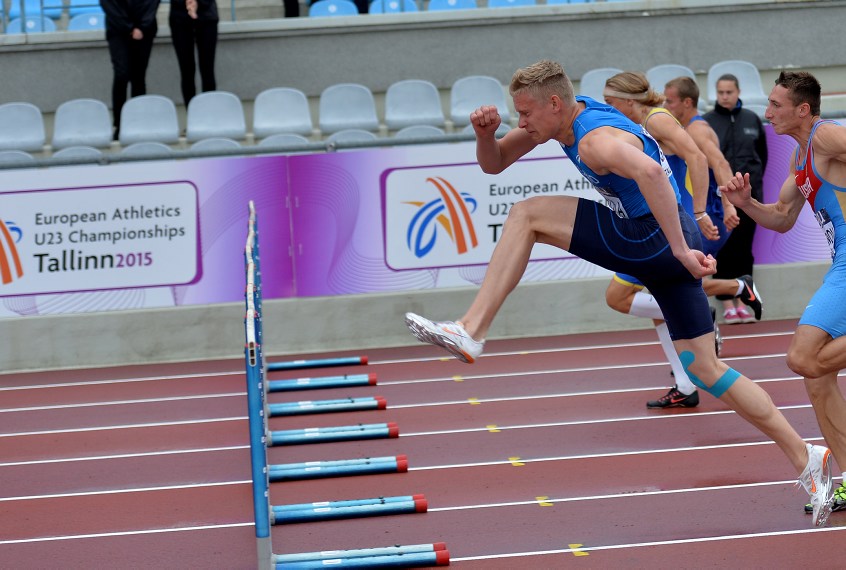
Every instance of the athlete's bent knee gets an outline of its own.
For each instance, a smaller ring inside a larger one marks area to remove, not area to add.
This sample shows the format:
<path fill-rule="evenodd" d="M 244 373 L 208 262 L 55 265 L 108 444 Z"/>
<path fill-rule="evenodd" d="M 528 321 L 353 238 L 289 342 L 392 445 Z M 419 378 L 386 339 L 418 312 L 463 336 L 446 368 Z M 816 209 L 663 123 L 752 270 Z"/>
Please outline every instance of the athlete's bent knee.
<path fill-rule="evenodd" d="M 698 387 L 710 393 L 716 398 L 720 398 L 735 382 L 742 374 L 729 367 L 717 381 L 713 385 L 708 386 L 696 375 L 692 372 L 690 368 L 695 359 L 693 352 L 689 351 L 683 351 L 679 356 L 681 362 L 685 371 L 693 384 Z"/>

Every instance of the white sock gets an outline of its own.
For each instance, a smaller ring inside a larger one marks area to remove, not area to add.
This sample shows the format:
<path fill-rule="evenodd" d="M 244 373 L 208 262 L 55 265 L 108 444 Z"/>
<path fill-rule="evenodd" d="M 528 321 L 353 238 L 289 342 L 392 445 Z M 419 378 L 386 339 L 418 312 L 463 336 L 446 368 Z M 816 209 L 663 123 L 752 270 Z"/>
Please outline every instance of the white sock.
<path fill-rule="evenodd" d="M 677 389 L 685 395 L 690 395 L 697 389 L 691 382 L 679 359 L 674 346 L 672 343 L 666 323 L 662 323 L 656 326 L 656 330 L 662 347 L 673 372 Z"/>
<path fill-rule="evenodd" d="M 738 288 L 735 294 L 735 298 L 736 297 L 740 296 L 743 291 L 745 287 L 745 283 L 740 279 L 737 279 L 738 284 Z"/>
<path fill-rule="evenodd" d="M 639 291 L 634 296 L 629 312 L 630 315 L 654 319 L 655 320 L 663 320 L 663 315 L 660 308 L 652 295 Z"/>

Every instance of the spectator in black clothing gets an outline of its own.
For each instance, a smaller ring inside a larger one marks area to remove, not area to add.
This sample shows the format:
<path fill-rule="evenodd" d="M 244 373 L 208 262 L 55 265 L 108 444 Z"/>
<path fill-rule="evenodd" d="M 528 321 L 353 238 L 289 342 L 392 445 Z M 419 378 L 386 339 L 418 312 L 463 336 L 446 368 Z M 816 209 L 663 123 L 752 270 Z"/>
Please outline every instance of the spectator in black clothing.
<path fill-rule="evenodd" d="M 742 107 L 738 78 L 731 74 L 724 74 L 717 81 L 717 102 L 714 110 L 705 114 L 704 118 L 715 131 L 719 139 L 722 153 L 728 161 L 733 172 L 749 173 L 753 198 L 763 202 L 763 178 L 768 158 L 766 136 L 762 123 L 757 114 Z M 748 215 L 738 208 L 739 224 L 732 232 L 717 256 L 717 271 L 713 278 L 733 279 L 752 274 L 754 262 L 752 247 L 756 224 Z M 723 320 L 728 324 L 754 322 L 755 318 L 742 305 L 738 305 L 734 299 L 723 295 L 717 295 L 723 304 Z"/>
<path fill-rule="evenodd" d="M 300 9 L 299 0 L 283 0 L 284 10 L 284 15 L 286 18 L 293 17 L 299 17 L 300 13 Z"/>
<path fill-rule="evenodd" d="M 196 93 L 196 84 L 195 45 L 201 81 L 201 87 L 203 92 L 216 90 L 216 82 L 214 69 L 219 17 L 216 0 L 171 0 L 169 19 L 172 40 L 180 71 L 183 101 L 186 106 Z"/>
<path fill-rule="evenodd" d="M 145 78 L 154 38 L 157 32 L 156 13 L 161 0 L 99 0 L 101 7 L 106 15 L 106 36 L 113 68 L 112 105 L 115 141 L 118 137 L 120 126 L 120 114 L 127 97 L 127 89 L 131 85 L 131 97 L 147 94 Z"/>

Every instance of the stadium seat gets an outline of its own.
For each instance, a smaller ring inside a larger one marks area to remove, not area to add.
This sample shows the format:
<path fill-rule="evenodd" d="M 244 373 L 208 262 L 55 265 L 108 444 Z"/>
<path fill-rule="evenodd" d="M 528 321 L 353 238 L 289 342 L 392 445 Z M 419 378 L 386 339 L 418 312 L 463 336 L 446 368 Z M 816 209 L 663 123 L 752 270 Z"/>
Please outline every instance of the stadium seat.
<path fill-rule="evenodd" d="M 404 139 L 413 138 L 438 137 L 445 135 L 445 131 L 437 126 L 423 124 L 421 125 L 415 125 L 404 127 L 395 133 L 394 138 Z"/>
<path fill-rule="evenodd" d="M 10 0 L 10 7 L 8 16 L 10 20 L 20 19 L 25 15 L 27 19 L 42 16 L 53 19 L 59 19 L 62 14 L 63 5 L 62 0 L 42 0 L 25 0 Z M 45 29 L 44 31 L 54 31 Z M 20 5 L 23 1 L 23 7 Z"/>
<path fill-rule="evenodd" d="M 55 150 L 72 146 L 91 146 L 97 148 L 109 147 L 113 137 L 111 117 L 108 108 L 105 103 L 97 99 L 81 98 L 64 102 L 57 109 L 54 116 L 54 124 L 52 145 Z"/>
<path fill-rule="evenodd" d="M 420 10 L 414 0 L 375 0 L 369 4 L 369 14 L 381 14 L 409 12 L 416 12 Z"/>
<path fill-rule="evenodd" d="M 280 146 L 297 145 L 307 144 L 311 143 L 308 139 L 301 135 L 292 133 L 278 133 L 269 136 L 261 140 L 258 144 L 258 146 L 267 147 Z"/>
<path fill-rule="evenodd" d="M 430 11 L 441 11 L 461 9 L 473 9 L 477 8 L 476 0 L 430 0 L 427 10 Z"/>
<path fill-rule="evenodd" d="M 489 8 L 504 8 L 513 7 L 534 6 L 537 4 L 536 0 L 488 0 L 488 4 L 487 4 Z"/>
<path fill-rule="evenodd" d="M 41 151 L 46 141 L 43 116 L 40 109 L 34 105 L 24 102 L 13 102 L 0 105 L 0 150 Z"/>
<path fill-rule="evenodd" d="M 232 150 L 241 148 L 241 144 L 236 140 L 226 137 L 213 137 L 200 140 L 191 145 L 190 149 L 193 151 L 210 152 Z"/>
<path fill-rule="evenodd" d="M 322 133 L 328 134 L 347 129 L 360 129 L 372 131 L 378 130 L 379 126 L 374 97 L 369 88 L 363 85 L 354 83 L 341 83 L 330 86 L 322 91 L 319 101 L 319 127 Z"/>
<path fill-rule="evenodd" d="M 189 142 L 195 142 L 202 139 L 223 137 L 242 141 L 246 136 L 246 124 L 243 106 L 239 98 L 232 93 L 224 91 L 209 91 L 198 94 L 190 100 L 187 110 L 187 120 L 186 137 Z"/>
<path fill-rule="evenodd" d="M 470 121 L 470 114 L 481 105 L 496 105 L 503 123 L 508 123 L 510 119 L 509 108 L 505 97 L 503 85 L 496 79 L 489 76 L 473 75 L 462 77 L 453 83 L 450 93 L 450 117 L 455 126 L 460 126 L 468 125 Z"/>
<path fill-rule="evenodd" d="M 49 18 L 45 16 L 39 16 L 27 16 L 25 20 L 21 18 L 17 18 L 10 21 L 6 29 L 7 34 L 37 33 L 46 32 L 53 32 L 57 29 L 55 23 Z"/>
<path fill-rule="evenodd" d="M 52 158 L 73 159 L 100 159 L 103 155 L 102 151 L 94 147 L 82 145 L 77 145 L 64 148 L 57 151 L 52 154 Z"/>
<path fill-rule="evenodd" d="M 388 86 L 385 97 L 385 121 L 388 128 L 394 130 L 413 125 L 424 125 L 443 126 L 445 122 L 440 96 L 437 87 L 429 81 L 416 79 L 409 79 L 395 82 Z"/>
<path fill-rule="evenodd" d="M 6 165 L 17 164 L 15 165 L 33 164 L 37 161 L 32 155 L 24 151 L 18 150 L 2 150 L 0 153 L 0 164 Z"/>
<path fill-rule="evenodd" d="M 67 30 L 70 31 L 88 31 L 105 30 L 105 14 L 101 12 L 88 12 L 78 14 L 71 17 L 68 23 Z"/>
<path fill-rule="evenodd" d="M 754 104 L 750 104 L 748 105 L 744 103 L 743 108 L 747 109 L 756 113 L 762 121 L 765 120 L 765 113 L 768 105 Z"/>
<path fill-rule="evenodd" d="M 590 97 L 600 102 L 604 101 L 603 93 L 605 85 L 607 79 L 623 71 L 617 68 L 605 67 L 607 68 L 598 68 L 592 69 L 584 73 L 581 78 L 579 84 L 579 94 Z"/>
<path fill-rule="evenodd" d="M 359 15 L 358 7 L 350 0 L 319 0 L 309 6 L 308 13 L 308 17 L 325 17 L 344 16 Z"/>
<path fill-rule="evenodd" d="M 98 1 L 99 0 L 70 0 L 69 7 L 69 15 L 71 19 L 75 16 L 86 14 L 98 14 L 102 13 L 102 9 Z M 58 2 L 61 0 L 56 0 L 54 1 Z"/>
<path fill-rule="evenodd" d="M 165 143 L 148 141 L 134 143 L 122 148 L 120 154 L 124 156 L 143 157 L 166 157 L 173 154 L 173 149 Z"/>
<path fill-rule="evenodd" d="M 709 69 L 707 76 L 707 100 L 711 104 L 716 103 L 716 83 L 719 77 L 727 73 L 735 75 L 738 79 L 740 91 L 740 98 L 744 106 L 751 105 L 768 105 L 768 95 L 763 89 L 759 71 L 755 65 L 747 61 L 739 60 L 726 60 L 714 64 Z"/>
<path fill-rule="evenodd" d="M 689 78 L 696 79 L 695 73 L 689 68 L 683 65 L 675 64 L 662 64 L 652 67 L 646 71 L 646 76 L 652 89 L 657 92 L 662 93 L 667 82 L 678 77 L 684 76 Z"/>
<path fill-rule="evenodd" d="M 374 141 L 378 139 L 377 135 L 370 131 L 352 128 L 338 131 L 327 137 L 327 142 L 334 143 L 342 143 L 363 142 Z"/>
<path fill-rule="evenodd" d="M 256 138 L 263 138 L 278 133 L 295 133 L 300 135 L 311 136 L 313 129 L 313 125 L 308 101 L 306 96 L 302 91 L 292 88 L 280 87 L 267 89 L 259 93 L 254 101 L 253 124 L 253 133 Z"/>
<path fill-rule="evenodd" d="M 157 95 L 143 95 L 131 98 L 124 104 L 121 113 L 120 144 L 124 146 L 140 142 L 158 142 L 171 144 L 179 141 L 179 126 L 176 107 L 173 101 L 165 96 Z"/>

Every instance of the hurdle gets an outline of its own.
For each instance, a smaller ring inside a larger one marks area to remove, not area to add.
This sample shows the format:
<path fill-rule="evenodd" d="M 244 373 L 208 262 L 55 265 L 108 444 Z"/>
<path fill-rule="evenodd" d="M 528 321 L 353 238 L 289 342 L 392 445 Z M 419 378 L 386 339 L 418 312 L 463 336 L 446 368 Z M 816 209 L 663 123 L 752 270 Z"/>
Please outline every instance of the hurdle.
<path fill-rule="evenodd" d="M 308 378 L 303 378 L 268 381 L 268 392 L 280 392 L 311 389 L 330 388 L 377 385 L 377 378 L 375 374 L 355 374 L 349 375 Z"/>
<path fill-rule="evenodd" d="M 367 365 L 368 361 L 367 356 L 353 356 L 349 357 L 341 357 L 321 359 L 285 361 L 269 362 L 267 366 L 269 371 L 293 370 L 313 368 L 336 367 L 354 365 Z"/>
<path fill-rule="evenodd" d="M 429 505 L 423 495 L 358 499 L 277 506 L 270 506 L 270 483 L 295 479 L 408 471 L 407 456 L 363 458 L 275 465 L 268 465 L 267 450 L 268 446 L 398 436 L 397 424 L 367 424 L 270 432 L 267 422 L 272 410 L 288 415 L 344 409 L 348 406 L 367 406 L 361 409 L 385 409 L 386 403 L 382 397 L 301 402 L 285 405 L 269 404 L 266 398 L 271 389 L 266 379 L 269 368 L 262 355 L 263 331 L 261 313 L 261 277 L 257 217 L 254 203 L 250 200 L 248 234 L 244 251 L 246 274 L 244 332 L 250 454 L 258 566 L 259 570 L 333 567 L 356 568 L 403 568 L 449 565 L 449 553 L 444 543 L 289 554 L 274 554 L 270 526 L 391 514 L 426 513 Z M 336 382 L 349 382 L 353 385 L 371 385 L 375 383 L 375 375 L 351 375 L 332 379 L 315 379 L 282 381 L 273 388 L 282 391 L 328 386 Z M 301 367 L 342 366 L 352 363 L 367 364 L 366 356 L 352 359 L 330 359 L 294 362 Z M 274 363 L 277 370 L 294 368 L 293 363 Z"/>

